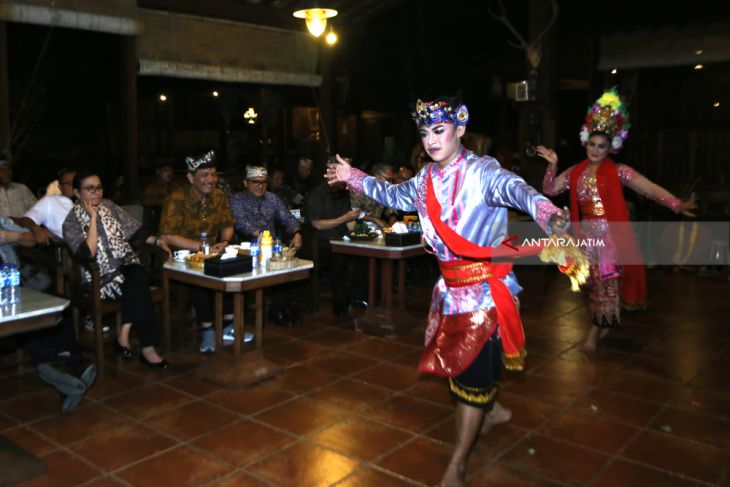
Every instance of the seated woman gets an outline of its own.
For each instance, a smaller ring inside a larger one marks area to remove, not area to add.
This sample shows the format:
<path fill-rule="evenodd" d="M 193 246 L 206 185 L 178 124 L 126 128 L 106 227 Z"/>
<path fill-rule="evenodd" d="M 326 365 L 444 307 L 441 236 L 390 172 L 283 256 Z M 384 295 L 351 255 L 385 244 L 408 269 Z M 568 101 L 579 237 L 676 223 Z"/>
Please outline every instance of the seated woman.
<path fill-rule="evenodd" d="M 77 200 L 65 220 L 63 226 L 63 236 L 75 257 L 82 261 L 95 261 L 99 268 L 101 280 L 101 299 L 122 299 L 122 325 L 114 344 L 115 350 L 125 358 L 130 359 L 134 356 L 130 349 L 129 335 L 133 324 L 137 331 L 142 349 L 139 359 L 141 363 L 154 368 L 168 368 L 168 363 L 157 352 L 154 346 L 157 341 L 157 330 L 153 312 L 147 271 L 141 264 L 135 252 L 143 243 L 154 244 L 169 252 L 167 244 L 158 237 L 149 235 L 142 227 L 141 223 L 110 200 L 102 199 L 103 188 L 99 176 L 93 172 L 79 171 L 73 179 L 73 187 Z M 91 279 L 91 274 L 85 269 L 81 279 L 87 284 Z"/>

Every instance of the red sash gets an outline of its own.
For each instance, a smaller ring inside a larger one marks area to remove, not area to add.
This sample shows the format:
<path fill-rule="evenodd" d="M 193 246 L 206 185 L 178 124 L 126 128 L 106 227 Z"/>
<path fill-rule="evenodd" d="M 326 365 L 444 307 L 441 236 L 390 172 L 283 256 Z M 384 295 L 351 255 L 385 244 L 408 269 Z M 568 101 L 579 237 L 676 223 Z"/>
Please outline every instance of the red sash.
<path fill-rule="evenodd" d="M 616 165 L 611 158 L 607 157 L 599 166 L 596 172 L 596 182 L 606 218 L 609 222 L 628 222 L 624 224 L 611 226 L 612 238 L 617 249 L 619 258 L 623 261 L 634 263 L 641 262 L 641 254 L 628 224 L 630 220 L 624 198 L 623 192 Z M 647 298 L 645 269 L 642 264 L 623 265 L 623 272 L 620 282 L 620 295 L 623 302 L 630 305 L 643 305 Z M 571 217 L 573 221 L 575 231 L 578 236 L 580 215 L 577 194 L 577 182 L 589 163 L 587 159 L 580 163 L 571 171 L 570 178 Z"/>
<path fill-rule="evenodd" d="M 481 280 L 489 283 L 497 314 L 504 355 L 505 367 L 519 370 L 523 369 L 525 352 L 525 339 L 521 321 L 513 296 L 502 280 L 512 269 L 512 263 L 479 262 L 481 266 L 470 268 L 482 273 Z M 487 261 L 492 257 L 511 255 L 527 255 L 525 251 L 480 246 L 462 237 L 441 220 L 441 206 L 435 194 L 431 177 L 431 168 L 428 169 L 427 184 L 426 209 L 432 224 L 437 233 L 448 248 L 456 255 L 481 261 Z M 444 276 L 447 284 L 454 279 L 473 278 L 469 271 L 464 268 L 465 261 L 452 262 L 439 262 L 442 270 L 446 269 Z"/>

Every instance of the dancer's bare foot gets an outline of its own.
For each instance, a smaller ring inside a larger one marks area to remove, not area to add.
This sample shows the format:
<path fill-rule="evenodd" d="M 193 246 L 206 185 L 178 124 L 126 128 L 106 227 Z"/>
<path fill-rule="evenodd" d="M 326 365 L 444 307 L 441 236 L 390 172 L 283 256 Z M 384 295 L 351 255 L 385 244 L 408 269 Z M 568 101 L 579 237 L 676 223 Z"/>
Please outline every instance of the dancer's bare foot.
<path fill-rule="evenodd" d="M 493 426 L 506 423 L 510 421 L 512 416 L 511 410 L 508 409 L 503 406 L 496 400 L 491 411 L 485 414 L 480 434 L 485 435 Z"/>
<path fill-rule="evenodd" d="M 465 465 L 453 461 L 450 462 L 444 475 L 438 487 L 466 487 L 465 476 Z"/>
<path fill-rule="evenodd" d="M 580 348 L 580 350 L 586 353 L 595 353 L 600 334 L 600 329 L 594 325 L 590 328 L 589 332 Z"/>

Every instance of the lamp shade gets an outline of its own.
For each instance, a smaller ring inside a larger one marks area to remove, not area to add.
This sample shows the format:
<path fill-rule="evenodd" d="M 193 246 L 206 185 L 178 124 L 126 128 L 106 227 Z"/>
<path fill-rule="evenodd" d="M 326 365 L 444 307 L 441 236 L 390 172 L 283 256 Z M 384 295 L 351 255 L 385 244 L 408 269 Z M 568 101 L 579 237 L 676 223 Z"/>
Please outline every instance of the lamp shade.
<path fill-rule="evenodd" d="M 294 17 L 304 19 L 309 32 L 316 37 L 320 37 L 326 28 L 328 18 L 332 18 L 338 14 L 337 10 L 326 8 L 310 8 L 296 11 L 293 13 Z"/>

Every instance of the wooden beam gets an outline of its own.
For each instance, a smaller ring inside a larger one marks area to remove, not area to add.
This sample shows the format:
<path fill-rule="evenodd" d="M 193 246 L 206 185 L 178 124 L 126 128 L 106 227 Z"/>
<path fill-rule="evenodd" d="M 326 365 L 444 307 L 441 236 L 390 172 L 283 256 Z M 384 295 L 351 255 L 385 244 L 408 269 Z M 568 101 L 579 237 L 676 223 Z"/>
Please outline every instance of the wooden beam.
<path fill-rule="evenodd" d="M 138 149 L 138 119 L 137 96 L 137 72 L 136 37 L 128 36 L 120 36 L 121 84 L 121 105 L 122 109 L 121 126 L 123 137 L 122 148 L 124 171 L 128 191 L 127 198 L 135 199 L 139 192 Z"/>
<path fill-rule="evenodd" d="M 160 10 L 188 14 L 267 26 L 295 30 L 302 27 L 303 21 L 294 18 L 292 12 L 279 9 L 247 4 L 234 0 L 207 0 L 203 2 L 199 0 L 138 0 L 138 7 L 142 8 Z"/>
<path fill-rule="evenodd" d="M 10 118 L 8 76 L 7 51 L 7 43 L 6 22 L 0 19 L 0 153 L 6 152 L 10 144 Z"/>

